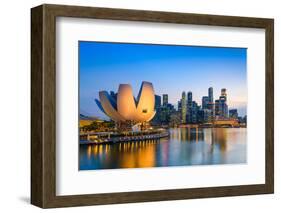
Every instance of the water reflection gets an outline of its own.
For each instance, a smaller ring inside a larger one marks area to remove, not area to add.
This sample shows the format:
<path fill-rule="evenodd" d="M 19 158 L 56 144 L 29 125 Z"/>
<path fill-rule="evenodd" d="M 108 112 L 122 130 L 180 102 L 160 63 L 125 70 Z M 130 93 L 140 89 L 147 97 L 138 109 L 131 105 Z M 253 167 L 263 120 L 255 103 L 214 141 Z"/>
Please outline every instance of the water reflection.
<path fill-rule="evenodd" d="M 80 145 L 79 162 L 79 166 L 81 170 L 103 169 L 128 168 L 159 167 L 166 166 L 200 165 L 246 163 L 246 142 L 247 130 L 244 128 L 212 128 L 208 129 L 190 128 L 175 128 L 170 130 L 170 137 L 158 140 L 153 140 L 137 142 L 132 142 L 115 144 L 93 145 Z"/>

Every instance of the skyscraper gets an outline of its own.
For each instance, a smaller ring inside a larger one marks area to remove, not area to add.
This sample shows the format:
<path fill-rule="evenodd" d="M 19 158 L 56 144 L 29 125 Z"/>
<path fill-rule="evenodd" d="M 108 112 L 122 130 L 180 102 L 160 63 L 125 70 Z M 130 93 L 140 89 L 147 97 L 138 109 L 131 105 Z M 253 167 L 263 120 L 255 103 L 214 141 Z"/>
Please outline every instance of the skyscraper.
<path fill-rule="evenodd" d="M 225 97 L 226 102 L 227 101 L 227 97 L 226 90 L 227 89 L 223 88 L 221 90 L 221 96 Z"/>
<path fill-rule="evenodd" d="M 193 101 L 192 100 L 191 115 L 191 122 L 189 123 L 197 123 L 197 116 L 199 108 L 197 102 Z"/>
<path fill-rule="evenodd" d="M 182 113 L 181 112 L 181 108 L 182 110 L 181 104 L 181 100 L 179 100 L 178 103 L 178 112 Z"/>
<path fill-rule="evenodd" d="M 228 111 L 227 98 L 226 89 L 224 88 L 222 89 L 221 90 L 221 97 L 220 95 L 219 100 L 216 100 L 216 105 L 215 107 L 216 115 L 219 116 L 219 117 L 225 119 L 223 118 L 228 118 Z"/>
<path fill-rule="evenodd" d="M 209 87 L 208 92 L 209 102 L 213 103 L 214 99 L 213 101 L 213 88 L 211 87 Z"/>
<path fill-rule="evenodd" d="M 208 107 L 209 101 L 209 97 L 207 96 L 203 96 L 202 99 L 202 109 L 207 109 Z"/>
<path fill-rule="evenodd" d="M 192 93 L 190 90 L 187 94 L 187 123 L 192 123 Z"/>
<path fill-rule="evenodd" d="M 161 105 L 161 96 L 157 95 L 155 95 L 155 107 L 156 111 L 158 109 L 160 109 Z"/>
<path fill-rule="evenodd" d="M 211 87 L 209 87 L 208 92 L 209 101 L 207 109 L 208 108 L 211 112 L 211 119 L 213 120 L 215 116 L 215 106 L 213 96 L 213 88 Z"/>
<path fill-rule="evenodd" d="M 215 116 L 220 116 L 219 106 L 220 104 L 220 100 L 215 100 Z"/>
<path fill-rule="evenodd" d="M 186 99 L 186 93 L 184 92 L 182 92 L 181 107 L 181 117 L 182 123 L 186 123 L 187 106 Z"/>
<path fill-rule="evenodd" d="M 110 95 L 115 101 L 116 103 L 117 101 L 117 93 L 113 92 L 115 91 L 110 91 Z"/>
<path fill-rule="evenodd" d="M 163 106 L 167 106 L 168 102 L 168 94 L 163 94 Z"/>
<path fill-rule="evenodd" d="M 161 96 L 157 95 L 155 95 L 155 109 L 156 113 L 152 121 L 153 124 L 156 125 L 160 124 L 161 122 Z"/>
<path fill-rule="evenodd" d="M 229 112 L 229 117 L 234 119 L 238 119 L 238 113 L 237 109 L 230 109 Z"/>
<path fill-rule="evenodd" d="M 208 109 L 199 109 L 197 113 L 197 122 L 202 123 L 207 123 L 211 122 L 211 111 Z"/>
<path fill-rule="evenodd" d="M 188 98 L 188 104 L 190 104 L 191 106 L 192 102 L 192 92 L 190 90 L 187 94 Z"/>
<path fill-rule="evenodd" d="M 226 88 L 222 88 L 221 90 L 221 94 L 220 98 L 222 101 L 222 113 L 224 118 L 228 118 L 228 112 L 227 97 Z"/>

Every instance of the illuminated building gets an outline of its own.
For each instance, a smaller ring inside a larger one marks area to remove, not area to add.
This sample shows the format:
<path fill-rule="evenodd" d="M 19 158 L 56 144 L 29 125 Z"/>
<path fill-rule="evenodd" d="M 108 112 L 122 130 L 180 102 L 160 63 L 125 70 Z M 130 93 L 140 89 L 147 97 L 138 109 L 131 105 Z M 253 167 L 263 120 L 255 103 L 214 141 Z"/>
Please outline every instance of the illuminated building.
<path fill-rule="evenodd" d="M 187 94 L 187 123 L 192 123 L 192 93 L 190 90 Z"/>
<path fill-rule="evenodd" d="M 209 102 L 213 103 L 213 89 L 214 88 L 210 87 L 209 86 L 208 93 Z"/>
<path fill-rule="evenodd" d="M 155 95 L 155 108 L 156 110 L 160 108 L 161 106 L 161 96 L 157 95 Z"/>
<path fill-rule="evenodd" d="M 155 109 L 155 98 L 154 91 L 152 83 L 146 82 L 142 82 L 142 84 L 137 98 L 134 97 L 131 85 L 127 84 L 120 84 L 119 87 L 116 99 L 111 95 L 106 91 L 99 91 L 99 100 L 95 100 L 100 109 L 109 117 L 113 120 L 117 122 L 126 122 L 131 121 L 133 124 L 147 122 L 151 120 L 154 116 L 156 112 Z"/>
<path fill-rule="evenodd" d="M 230 109 L 229 112 L 229 118 L 238 119 L 238 113 L 237 109 Z"/>
<path fill-rule="evenodd" d="M 213 88 L 211 87 L 210 86 L 208 90 L 208 94 L 209 102 L 207 107 L 211 112 L 211 118 L 212 120 L 215 116 L 215 106 L 213 96 Z"/>
<path fill-rule="evenodd" d="M 218 100 L 215 101 L 215 112 L 216 116 L 218 116 L 220 118 L 228 118 L 228 111 L 227 98 L 226 89 L 224 88 L 222 89 L 221 90 L 221 95 Z"/>
<path fill-rule="evenodd" d="M 209 99 L 209 97 L 207 96 L 203 96 L 202 99 L 202 109 L 208 109 Z"/>
<path fill-rule="evenodd" d="M 168 94 L 163 94 L 163 106 L 166 106 L 168 103 Z"/>
<path fill-rule="evenodd" d="M 186 101 L 186 93 L 184 92 L 182 92 L 181 107 L 181 117 L 182 123 L 186 123 L 187 106 Z"/>

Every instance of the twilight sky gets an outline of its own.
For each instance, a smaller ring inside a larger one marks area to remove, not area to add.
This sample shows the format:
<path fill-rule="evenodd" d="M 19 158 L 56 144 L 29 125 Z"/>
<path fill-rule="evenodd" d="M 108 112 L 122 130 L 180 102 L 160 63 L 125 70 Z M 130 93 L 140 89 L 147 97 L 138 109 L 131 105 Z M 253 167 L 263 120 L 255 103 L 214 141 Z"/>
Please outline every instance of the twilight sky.
<path fill-rule="evenodd" d="M 98 96 L 98 92 L 102 90 L 117 92 L 120 83 L 127 83 L 132 85 L 134 94 L 136 97 L 140 88 L 142 81 L 148 81 L 153 83 L 155 93 L 159 95 L 165 94 L 169 94 L 169 102 L 176 105 L 181 96 L 182 91 L 192 91 L 194 100 L 200 105 L 203 96 L 208 94 L 208 88 L 212 86 L 214 90 L 214 99 L 218 99 L 221 88 L 226 88 L 227 90 L 229 108 L 237 108 L 240 115 L 246 115 L 247 93 L 247 48 L 241 48 L 204 47 L 194 46 L 156 45 L 146 44 L 107 43 L 99 42 L 93 42 L 79 41 L 79 64 L 80 86 L 80 113 L 90 115 L 107 118 L 99 109 L 94 101 Z"/>

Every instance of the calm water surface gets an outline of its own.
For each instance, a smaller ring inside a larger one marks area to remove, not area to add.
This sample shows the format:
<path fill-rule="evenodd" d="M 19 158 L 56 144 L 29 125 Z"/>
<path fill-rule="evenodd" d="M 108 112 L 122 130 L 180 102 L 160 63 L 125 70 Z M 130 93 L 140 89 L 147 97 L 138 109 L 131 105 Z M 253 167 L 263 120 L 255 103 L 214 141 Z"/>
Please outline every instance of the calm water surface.
<path fill-rule="evenodd" d="M 171 128 L 169 137 L 154 141 L 132 142 L 108 145 L 80 145 L 79 158 L 79 170 L 113 169 L 120 168 L 132 168 L 155 167 L 173 166 L 196 165 L 229 164 L 246 163 L 247 143 L 247 128 L 217 128 L 201 129 Z"/>

